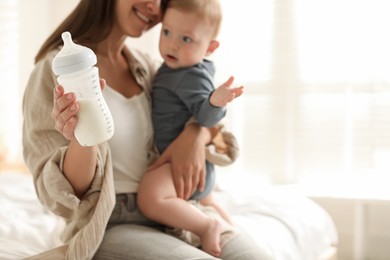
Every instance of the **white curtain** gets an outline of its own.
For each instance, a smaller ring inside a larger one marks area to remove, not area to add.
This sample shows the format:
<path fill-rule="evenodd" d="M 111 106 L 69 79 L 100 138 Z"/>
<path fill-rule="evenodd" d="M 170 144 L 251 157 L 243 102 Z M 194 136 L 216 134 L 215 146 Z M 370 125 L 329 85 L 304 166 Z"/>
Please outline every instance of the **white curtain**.
<path fill-rule="evenodd" d="M 237 166 L 232 166 L 232 175 L 264 177 L 274 183 L 285 183 L 312 179 L 368 176 L 379 178 L 390 172 L 390 35 L 388 31 L 390 2 L 385 0 L 263 0 L 259 1 L 243 0 L 239 2 L 222 1 L 225 8 L 225 20 L 221 38 L 221 48 L 215 56 L 220 82 L 231 73 L 237 75 L 238 83 L 246 84 L 246 94 L 229 107 L 232 128 L 238 135 L 242 150 L 240 161 Z"/>

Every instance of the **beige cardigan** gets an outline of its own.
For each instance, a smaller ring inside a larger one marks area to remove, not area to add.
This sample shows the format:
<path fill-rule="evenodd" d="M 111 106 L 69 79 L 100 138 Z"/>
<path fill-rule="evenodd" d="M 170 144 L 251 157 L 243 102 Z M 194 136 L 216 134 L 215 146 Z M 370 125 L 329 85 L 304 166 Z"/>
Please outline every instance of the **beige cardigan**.
<path fill-rule="evenodd" d="M 51 66 L 52 60 L 59 50 L 51 51 L 43 60 L 37 63 L 31 74 L 25 92 L 23 102 L 23 113 L 24 117 L 23 128 L 23 155 L 26 163 L 33 176 L 37 196 L 42 203 L 55 214 L 64 218 L 66 222 L 66 227 L 62 235 L 65 246 L 48 251 L 31 259 L 91 259 L 102 241 L 107 223 L 115 204 L 115 194 L 113 180 L 112 164 L 108 144 L 104 143 L 98 146 L 98 159 L 95 176 L 91 186 L 82 200 L 76 196 L 71 185 L 62 173 L 64 156 L 69 142 L 54 128 L 54 121 L 51 117 L 51 112 L 53 105 L 53 88 L 57 85 L 56 76 L 52 73 Z M 152 78 L 157 66 L 146 56 L 138 52 L 131 52 L 126 48 L 124 52 L 130 63 L 137 82 L 143 87 L 150 101 L 150 93 Z M 150 148 L 150 160 L 155 159 L 152 142 Z"/>

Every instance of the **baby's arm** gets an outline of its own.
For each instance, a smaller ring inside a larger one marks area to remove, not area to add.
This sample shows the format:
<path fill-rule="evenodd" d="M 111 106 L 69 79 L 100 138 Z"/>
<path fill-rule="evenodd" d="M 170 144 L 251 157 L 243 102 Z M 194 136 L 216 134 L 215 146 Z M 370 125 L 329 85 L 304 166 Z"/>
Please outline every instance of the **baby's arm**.
<path fill-rule="evenodd" d="M 231 76 L 225 83 L 220 86 L 214 91 L 213 92 L 210 98 L 210 102 L 213 106 L 218 107 L 223 107 L 225 106 L 234 99 L 240 96 L 243 92 L 243 86 L 242 86 L 235 88 L 230 88 L 235 78 Z"/>

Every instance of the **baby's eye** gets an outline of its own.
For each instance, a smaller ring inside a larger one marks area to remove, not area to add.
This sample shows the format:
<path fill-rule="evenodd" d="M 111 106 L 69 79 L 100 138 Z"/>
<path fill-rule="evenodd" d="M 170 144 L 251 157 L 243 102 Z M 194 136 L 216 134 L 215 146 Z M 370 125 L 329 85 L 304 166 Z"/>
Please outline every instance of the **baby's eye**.
<path fill-rule="evenodd" d="M 162 31 L 164 36 L 169 36 L 170 35 L 170 31 L 167 29 L 163 29 L 163 31 Z"/>
<path fill-rule="evenodd" d="M 192 39 L 191 38 L 187 36 L 183 36 L 182 41 L 183 39 L 183 42 L 187 43 L 192 42 Z"/>

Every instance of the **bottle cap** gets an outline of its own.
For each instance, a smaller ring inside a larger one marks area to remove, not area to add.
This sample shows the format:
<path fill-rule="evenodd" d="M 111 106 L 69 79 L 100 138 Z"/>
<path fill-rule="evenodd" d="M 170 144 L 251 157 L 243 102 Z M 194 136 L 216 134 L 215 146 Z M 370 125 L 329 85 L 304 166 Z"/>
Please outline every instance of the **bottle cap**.
<path fill-rule="evenodd" d="M 60 51 L 54 58 L 52 62 L 52 70 L 57 76 L 76 72 L 80 70 L 88 68 L 94 66 L 97 62 L 96 56 L 92 50 L 88 48 L 74 43 L 69 32 L 64 32 L 61 34 L 64 44 L 63 48 Z"/>

